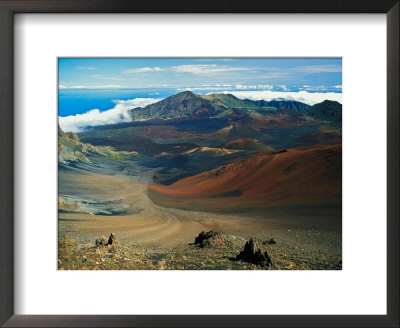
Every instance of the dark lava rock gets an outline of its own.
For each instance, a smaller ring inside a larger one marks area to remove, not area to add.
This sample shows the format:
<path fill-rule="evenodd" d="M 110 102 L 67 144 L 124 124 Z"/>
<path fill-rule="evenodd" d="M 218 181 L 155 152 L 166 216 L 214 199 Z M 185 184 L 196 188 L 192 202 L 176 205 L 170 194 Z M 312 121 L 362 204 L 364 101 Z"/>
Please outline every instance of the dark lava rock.
<path fill-rule="evenodd" d="M 116 239 L 116 235 L 113 233 L 111 233 L 108 239 L 106 237 L 102 236 L 101 237 L 96 239 L 95 244 L 97 246 L 106 246 L 116 244 L 119 242 Z"/>
<path fill-rule="evenodd" d="M 194 244 L 202 248 L 206 246 L 210 245 L 210 240 L 221 235 L 219 234 L 221 233 L 210 230 L 212 231 L 206 232 L 204 231 L 199 234 L 195 239 Z"/>
<path fill-rule="evenodd" d="M 112 245 L 114 241 L 115 243 L 116 241 L 116 235 L 113 233 L 111 233 L 108 240 L 107 245 Z"/>
<path fill-rule="evenodd" d="M 95 244 L 97 246 L 106 246 L 108 241 L 106 237 L 102 236 L 101 237 L 96 239 Z"/>
<path fill-rule="evenodd" d="M 277 242 L 275 238 L 272 238 L 268 240 L 263 242 L 263 245 L 269 245 L 276 244 Z"/>
<path fill-rule="evenodd" d="M 266 251 L 264 253 L 262 250 L 259 242 L 257 241 L 253 241 L 253 239 L 251 239 L 244 245 L 244 250 L 240 252 L 241 253 L 236 256 L 236 260 L 240 260 L 246 262 L 258 265 L 264 267 L 269 267 L 273 264 L 272 263 L 271 259 Z"/>

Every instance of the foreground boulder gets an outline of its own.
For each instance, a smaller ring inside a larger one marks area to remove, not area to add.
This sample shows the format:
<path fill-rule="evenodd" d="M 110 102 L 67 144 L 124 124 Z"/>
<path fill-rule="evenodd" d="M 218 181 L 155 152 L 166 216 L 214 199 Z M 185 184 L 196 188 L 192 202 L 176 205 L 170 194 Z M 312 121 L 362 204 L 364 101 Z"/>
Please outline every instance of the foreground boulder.
<path fill-rule="evenodd" d="M 113 233 L 111 233 L 108 240 L 107 245 L 112 245 L 112 244 L 117 242 L 116 237 L 117 236 Z"/>
<path fill-rule="evenodd" d="M 210 230 L 212 231 L 205 232 L 205 231 L 202 232 L 195 238 L 194 245 L 196 245 L 202 248 L 211 245 L 211 241 L 217 237 L 219 237 L 221 233 Z"/>
<path fill-rule="evenodd" d="M 244 250 L 239 253 L 236 257 L 237 262 L 238 260 L 258 265 L 264 267 L 270 267 L 272 264 L 271 258 L 269 256 L 267 252 L 262 250 L 261 247 L 260 243 L 257 241 L 253 241 L 253 239 L 251 239 L 244 245 Z"/>
<path fill-rule="evenodd" d="M 95 242 L 95 245 L 98 246 L 106 246 L 106 245 L 108 241 L 106 237 L 104 236 L 100 236 L 102 237 L 97 238 Z"/>
<path fill-rule="evenodd" d="M 111 245 L 119 243 L 118 242 L 114 233 L 111 233 L 108 239 L 107 238 L 103 236 L 99 238 L 96 239 L 95 244 L 97 246 L 106 246 Z"/>

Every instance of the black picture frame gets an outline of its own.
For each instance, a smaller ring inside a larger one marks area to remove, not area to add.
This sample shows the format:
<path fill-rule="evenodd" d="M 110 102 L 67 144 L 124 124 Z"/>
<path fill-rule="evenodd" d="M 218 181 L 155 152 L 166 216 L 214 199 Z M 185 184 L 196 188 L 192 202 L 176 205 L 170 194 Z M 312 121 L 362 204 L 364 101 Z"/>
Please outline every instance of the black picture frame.
<path fill-rule="evenodd" d="M 211 0 L 195 1 L 173 0 L 80 0 L 0 0 L 0 150 L 0 179 L 1 183 L 0 196 L 0 324 L 6 327 L 385 327 L 399 327 L 399 151 L 399 0 Z M 157 316 L 125 315 L 109 316 L 91 315 L 14 315 L 14 303 L 13 288 L 14 284 L 13 255 L 14 169 L 13 156 L 14 152 L 13 105 L 13 18 L 15 13 L 384 13 L 387 17 L 387 243 L 387 315 L 294 315 L 290 316 L 274 315 L 237 316 L 221 315 L 194 315 L 161 315 Z"/>

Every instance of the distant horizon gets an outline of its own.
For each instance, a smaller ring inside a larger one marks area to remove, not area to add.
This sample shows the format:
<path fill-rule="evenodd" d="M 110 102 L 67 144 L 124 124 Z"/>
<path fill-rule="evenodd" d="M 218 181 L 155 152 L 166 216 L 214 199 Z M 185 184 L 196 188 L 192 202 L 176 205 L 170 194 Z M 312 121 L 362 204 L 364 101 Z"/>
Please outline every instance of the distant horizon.
<path fill-rule="evenodd" d="M 96 89 L 85 88 L 63 89 L 59 89 L 59 116 L 63 117 L 76 114 L 80 114 L 93 109 L 98 109 L 102 111 L 111 109 L 110 104 L 123 100 L 132 100 L 136 98 L 157 98 L 161 100 L 172 95 L 186 91 L 190 91 L 196 94 L 202 95 L 223 93 L 235 95 L 237 98 L 244 99 L 247 97 L 252 100 L 261 100 L 284 99 L 300 101 L 312 106 L 317 102 L 311 98 L 322 98 L 325 94 L 327 100 L 333 100 L 341 102 L 341 90 L 334 90 L 327 92 L 323 92 L 299 90 L 289 90 L 285 91 L 271 90 L 238 90 L 224 89 L 211 91 L 207 89 L 201 90 L 196 90 L 189 87 L 182 89 L 154 88 L 124 88 L 116 89 L 112 88 Z M 72 107 L 68 109 L 68 97 L 78 98 L 84 94 L 84 102 L 90 98 L 103 99 L 107 99 L 109 104 L 103 103 L 98 107 L 92 107 L 95 105 L 84 106 L 87 104 L 76 104 Z M 322 95 L 320 97 L 312 97 L 312 95 Z M 302 100 L 300 95 L 305 95 Z"/>
<path fill-rule="evenodd" d="M 76 97 L 69 98 L 66 111 L 69 107 L 73 110 L 72 114 L 62 116 L 60 113 L 61 102 L 59 93 L 59 123 L 64 132 L 83 132 L 86 126 L 99 126 L 132 121 L 128 113 L 132 108 L 139 107 L 143 107 L 161 101 L 166 98 L 185 91 L 176 92 L 164 97 L 155 98 L 161 94 L 159 92 L 156 96 L 153 92 L 153 97 L 149 97 L 143 96 L 134 98 L 130 97 L 122 97 L 122 99 L 116 99 L 109 94 L 104 94 L 104 90 L 102 90 L 100 99 L 97 93 L 101 90 L 89 90 L 94 93 L 93 98 L 89 97 L 87 93 Z M 261 91 L 227 91 L 217 92 L 199 93 L 191 91 L 195 94 L 201 95 L 223 93 L 232 95 L 240 99 L 261 100 L 269 101 L 273 100 L 296 101 L 304 103 L 308 105 L 313 105 L 321 102 L 327 100 L 342 102 L 342 93 L 336 92 L 323 93 L 303 91 L 293 92 Z M 76 103 L 80 103 L 81 112 L 77 111 Z"/>
<path fill-rule="evenodd" d="M 225 59 L 209 58 L 194 59 L 168 58 L 59 58 L 58 93 L 58 113 L 61 125 L 66 118 L 74 126 L 79 126 L 90 117 L 99 124 L 111 124 L 126 121 L 128 108 L 145 106 L 184 91 L 191 91 L 196 94 L 205 95 L 211 93 L 229 93 L 240 99 L 263 100 L 283 99 L 299 101 L 311 105 L 326 100 L 333 100 L 341 103 L 342 91 L 342 58 L 229 58 Z"/>

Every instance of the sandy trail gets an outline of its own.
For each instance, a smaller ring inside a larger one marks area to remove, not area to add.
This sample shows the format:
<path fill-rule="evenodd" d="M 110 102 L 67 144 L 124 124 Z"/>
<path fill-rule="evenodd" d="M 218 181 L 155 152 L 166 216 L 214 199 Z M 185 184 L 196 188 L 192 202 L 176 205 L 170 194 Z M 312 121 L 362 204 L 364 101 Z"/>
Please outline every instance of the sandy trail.
<path fill-rule="evenodd" d="M 113 176 L 91 173 L 76 174 L 72 173 L 63 173 L 63 180 L 67 180 L 70 186 L 74 186 L 75 194 L 93 198 L 109 200 L 120 199 L 141 211 L 136 214 L 107 216 L 78 213 L 59 213 L 59 235 L 71 234 L 81 241 L 88 242 L 101 235 L 105 235 L 115 231 L 123 244 L 139 244 L 169 246 L 174 244 L 187 243 L 193 240 L 196 235 L 203 230 L 213 225 L 205 217 L 204 213 L 190 212 L 163 208 L 156 205 L 147 197 L 147 184 L 152 172 L 148 172 L 138 177 L 133 177 L 118 175 Z"/>
<path fill-rule="evenodd" d="M 146 171 L 136 176 L 116 175 L 108 175 L 74 170 L 76 171 L 59 171 L 60 194 L 64 194 L 106 200 L 119 200 L 135 209 L 135 213 L 126 215 L 95 215 L 80 213 L 59 213 L 59 237 L 69 235 L 83 243 L 92 242 L 98 237 L 102 235 L 106 236 L 113 232 L 117 234 L 119 240 L 125 245 L 144 245 L 163 248 L 190 243 L 202 231 L 211 229 L 246 238 L 253 236 L 263 237 L 275 230 L 285 230 L 298 226 L 299 218 L 292 218 L 288 217 L 284 220 L 277 214 L 260 215 L 250 214 L 226 214 L 191 211 L 160 207 L 152 202 L 147 195 L 147 187 L 154 171 Z M 313 222 L 306 222 L 304 227 L 309 228 L 322 218 L 313 218 Z"/>

